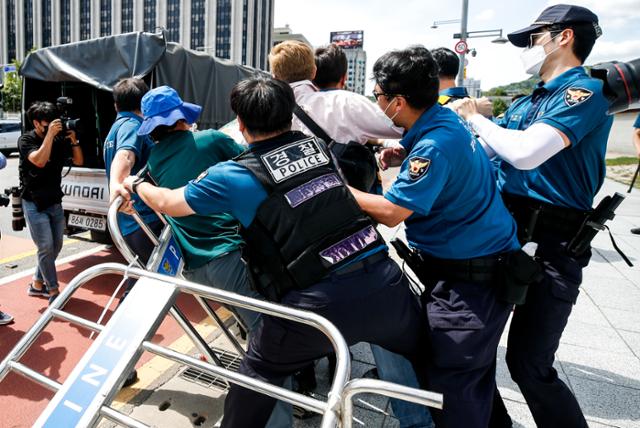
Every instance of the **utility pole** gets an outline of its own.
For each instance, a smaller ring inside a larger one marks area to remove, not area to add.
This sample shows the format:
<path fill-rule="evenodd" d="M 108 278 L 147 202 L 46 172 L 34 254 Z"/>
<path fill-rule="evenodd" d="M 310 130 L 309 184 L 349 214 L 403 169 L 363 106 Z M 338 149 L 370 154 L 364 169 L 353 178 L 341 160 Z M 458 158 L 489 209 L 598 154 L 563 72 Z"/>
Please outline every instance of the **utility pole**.
<path fill-rule="evenodd" d="M 460 40 L 466 42 L 467 38 L 467 31 L 468 9 L 468 0 L 462 0 L 461 30 L 460 35 Z M 460 87 L 463 86 L 465 63 L 465 59 L 466 53 L 464 52 L 460 54 L 460 61 L 459 68 L 456 83 L 456 85 Z"/>

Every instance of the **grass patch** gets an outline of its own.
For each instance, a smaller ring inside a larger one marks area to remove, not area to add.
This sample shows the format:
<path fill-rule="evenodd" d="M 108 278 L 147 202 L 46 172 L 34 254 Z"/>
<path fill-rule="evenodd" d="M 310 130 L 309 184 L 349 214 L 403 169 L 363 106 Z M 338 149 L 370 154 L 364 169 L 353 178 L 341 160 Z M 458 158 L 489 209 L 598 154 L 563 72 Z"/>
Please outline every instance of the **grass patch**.
<path fill-rule="evenodd" d="M 612 158 L 606 159 L 606 165 L 609 166 L 632 165 L 634 165 L 638 164 L 639 160 L 637 157 L 619 157 L 615 158 Z"/>

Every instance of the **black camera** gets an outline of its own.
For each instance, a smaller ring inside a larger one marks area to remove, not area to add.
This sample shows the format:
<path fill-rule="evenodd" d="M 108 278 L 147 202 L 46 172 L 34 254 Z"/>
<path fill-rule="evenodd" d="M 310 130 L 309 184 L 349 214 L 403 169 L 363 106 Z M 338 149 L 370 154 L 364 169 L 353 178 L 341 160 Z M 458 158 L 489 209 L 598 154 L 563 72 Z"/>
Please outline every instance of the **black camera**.
<path fill-rule="evenodd" d="M 15 231 L 19 231 L 23 230 L 26 225 L 22 205 L 22 189 L 16 185 L 12 187 L 4 190 L 5 195 L 11 197 L 10 199 L 12 207 L 12 229 Z"/>
<path fill-rule="evenodd" d="M 71 118 L 69 113 L 69 109 L 73 104 L 72 98 L 68 97 L 58 97 L 56 100 L 56 105 L 61 114 L 60 119 L 62 123 L 62 130 L 63 136 L 69 130 L 73 131 L 78 132 L 80 125 L 80 119 L 76 118 Z"/>
<path fill-rule="evenodd" d="M 628 62 L 622 62 L 614 61 L 597 64 L 591 67 L 590 73 L 592 77 L 600 79 L 604 82 L 604 94 L 610 103 L 608 114 L 614 114 L 634 107 L 635 104 L 640 102 L 640 58 L 636 59 Z"/>

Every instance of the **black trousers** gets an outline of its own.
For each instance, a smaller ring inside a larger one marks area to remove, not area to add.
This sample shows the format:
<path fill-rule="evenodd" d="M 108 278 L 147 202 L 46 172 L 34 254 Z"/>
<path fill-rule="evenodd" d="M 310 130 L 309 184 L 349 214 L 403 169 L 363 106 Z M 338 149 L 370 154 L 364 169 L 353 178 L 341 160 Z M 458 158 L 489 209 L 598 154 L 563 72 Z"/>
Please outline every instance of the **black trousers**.
<path fill-rule="evenodd" d="M 428 389 L 443 394 L 444 404 L 442 410 L 430 409 L 437 427 L 476 428 L 487 428 L 492 411 L 493 397 L 495 389 L 496 355 L 498 344 L 513 305 L 497 300 L 495 288 L 491 284 L 459 281 L 440 281 L 423 297 L 429 321 L 429 339 L 430 352 L 427 377 L 428 381 Z"/>
<path fill-rule="evenodd" d="M 538 249 L 536 255 L 542 259 L 544 266 L 544 279 L 539 283 L 530 286 L 525 304 L 516 307 L 511 324 L 509 333 L 506 360 L 512 379 L 517 383 L 529 407 L 537 426 L 542 427 L 574 428 L 587 427 L 585 418 L 575 397 L 566 384 L 559 379 L 553 364 L 562 334 L 579 293 L 579 287 L 582 281 L 582 270 L 588 263 L 591 256 L 590 250 L 576 258 L 569 256 L 565 250 L 567 242 L 551 235 L 543 235 L 537 239 Z M 493 426 L 511 426 L 511 422 L 502 403 L 494 405 Z"/>
<path fill-rule="evenodd" d="M 282 304 L 314 312 L 326 318 L 336 325 L 349 345 L 361 342 L 374 343 L 407 357 L 413 364 L 419 378 L 424 382 L 425 343 L 424 338 L 424 322 L 417 299 L 410 290 L 406 278 L 396 264 L 389 257 L 349 274 L 335 274 L 304 290 L 294 290 L 285 295 Z M 263 316 L 261 324 L 251 336 L 247 354 L 240 366 L 240 373 L 281 386 L 286 377 L 333 351 L 330 341 L 320 331 L 305 325 L 270 316 Z M 248 389 L 233 384 L 226 399 L 222 427 L 248 428 L 265 426 L 276 400 Z"/>

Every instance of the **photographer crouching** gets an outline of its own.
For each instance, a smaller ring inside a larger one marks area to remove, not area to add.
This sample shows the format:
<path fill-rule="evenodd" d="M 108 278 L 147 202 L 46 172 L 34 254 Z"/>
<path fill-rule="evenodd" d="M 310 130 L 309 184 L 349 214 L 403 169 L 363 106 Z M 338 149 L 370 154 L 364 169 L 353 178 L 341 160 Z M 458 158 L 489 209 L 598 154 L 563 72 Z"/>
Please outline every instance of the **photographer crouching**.
<path fill-rule="evenodd" d="M 37 247 L 37 264 L 33 280 L 27 292 L 31 296 L 47 297 L 51 303 L 59 293 L 55 261 L 62 247 L 65 220 L 62 205 L 61 174 L 67 160 L 71 158 L 74 165 L 83 165 L 83 154 L 74 131 L 66 128 L 55 105 L 49 102 L 33 102 L 27 112 L 27 121 L 35 128 L 23 134 L 17 142 L 20 156 L 19 170 L 22 189 L 22 204 L 27 226 L 33 240 Z"/>

